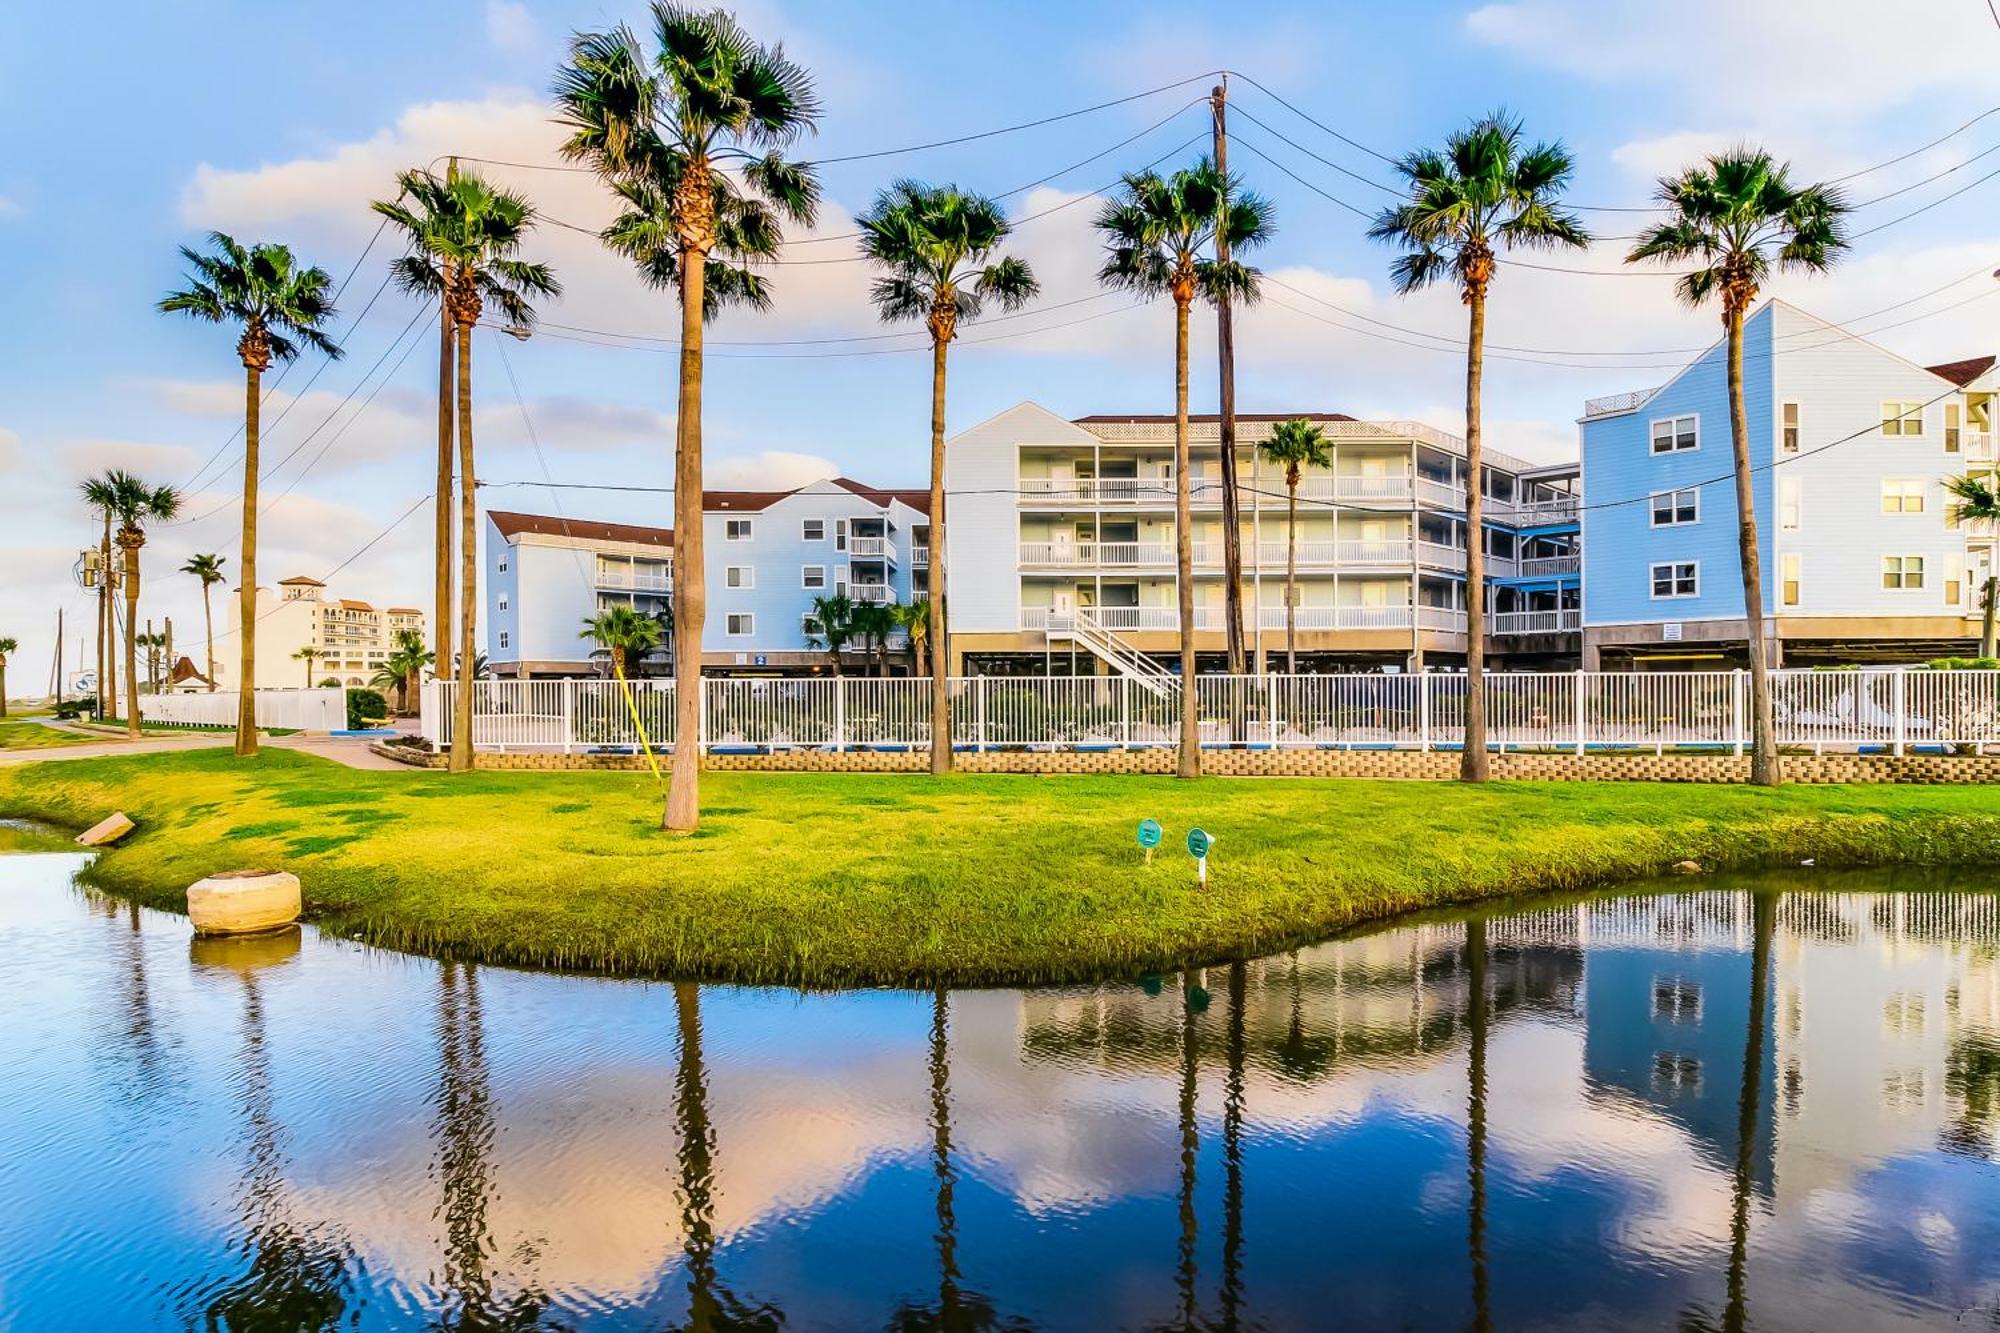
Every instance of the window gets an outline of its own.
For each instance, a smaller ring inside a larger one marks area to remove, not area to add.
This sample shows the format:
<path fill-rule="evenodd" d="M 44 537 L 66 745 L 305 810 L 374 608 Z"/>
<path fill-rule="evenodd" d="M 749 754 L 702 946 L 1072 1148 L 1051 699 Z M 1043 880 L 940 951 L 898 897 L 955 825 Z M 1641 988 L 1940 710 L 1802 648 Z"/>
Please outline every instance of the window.
<path fill-rule="evenodd" d="M 802 615 L 801 621 L 803 634 L 809 638 L 818 638 L 822 632 L 818 619 L 809 611 Z"/>
<path fill-rule="evenodd" d="M 1918 590 L 1924 586 L 1924 556 L 1884 556 L 1882 562 L 1882 585 L 1885 590 Z"/>
<path fill-rule="evenodd" d="M 1668 562 L 1651 565 L 1650 574 L 1653 599 L 1686 598 L 1698 596 L 1698 562 Z"/>
<path fill-rule="evenodd" d="M 1698 448 L 1698 417 L 1693 415 L 1652 420 L 1650 428 L 1651 452 L 1657 454 L 1692 450 Z"/>
<path fill-rule="evenodd" d="M 748 541 L 754 537 L 754 525 L 751 519 L 726 519 L 724 534 L 726 541 Z"/>
<path fill-rule="evenodd" d="M 726 618 L 726 632 L 728 636 L 742 637 L 754 634 L 754 615 L 747 613 L 729 613 Z"/>
<path fill-rule="evenodd" d="M 509 608 L 509 599 L 507 594 L 503 592 L 498 595 L 497 602 L 497 606 L 499 610 L 504 611 Z"/>
<path fill-rule="evenodd" d="M 809 589 L 824 589 L 827 584 L 827 568 L 823 565 L 808 565 L 802 567 L 802 588 Z"/>
<path fill-rule="evenodd" d="M 1923 513 L 1926 482 L 1919 478 L 1888 478 L 1883 480 L 1881 506 L 1883 513 Z"/>
<path fill-rule="evenodd" d="M 1680 978 L 1656 978 L 1653 984 L 1653 1018 L 1676 1022 L 1699 1022 L 1701 1014 L 1701 987 L 1696 981 Z"/>
<path fill-rule="evenodd" d="M 1693 1056 L 1674 1052 L 1655 1052 L 1653 1067 L 1653 1086 L 1660 1091 L 1676 1093 L 1691 1093 L 1699 1090 L 1702 1078 L 1701 1060 Z"/>
<path fill-rule="evenodd" d="M 1795 477 L 1780 478 L 1779 493 L 1780 526 L 1782 530 L 1795 531 L 1800 529 L 1801 519 L 1802 479 Z"/>
<path fill-rule="evenodd" d="M 848 519 L 837 519 L 835 525 L 835 548 L 839 551 L 846 551 L 848 547 Z"/>
<path fill-rule="evenodd" d="M 510 645 L 510 637 L 507 632 L 503 631 L 498 634 L 498 646 L 502 649 L 507 649 Z"/>
<path fill-rule="evenodd" d="M 1795 607 L 1800 605 L 1801 589 L 1801 557 L 1795 553 L 1787 553 L 1782 556 L 1781 595 L 1782 606 Z"/>
<path fill-rule="evenodd" d="M 507 561 L 504 557 L 499 560 L 497 567 L 498 572 L 504 573 L 508 571 L 509 566 Z"/>
<path fill-rule="evenodd" d="M 1890 400 L 1882 402 L 1882 432 L 1883 436 L 1897 436 L 1914 437 L 1923 435 L 1923 403 L 1919 401 L 1900 401 Z"/>
<path fill-rule="evenodd" d="M 1962 601 L 1963 588 L 1960 559 L 1957 555 L 1947 555 L 1943 558 L 1942 583 L 1944 595 L 1944 602 L 1947 607 L 1957 607 Z"/>
<path fill-rule="evenodd" d="M 727 566 L 725 577 L 726 587 L 733 589 L 751 589 L 755 587 L 755 578 L 754 567 L 744 566 Z"/>
<path fill-rule="evenodd" d="M 826 527 L 824 518 L 808 518 L 801 521 L 801 540 L 817 542 L 825 540 L 826 534 Z"/>
<path fill-rule="evenodd" d="M 1786 454 L 1798 454 L 1800 447 L 1800 405 L 1794 401 L 1782 404 L 1781 425 L 1781 442 L 1782 452 Z"/>
<path fill-rule="evenodd" d="M 1951 403 L 1944 406 L 1944 434 L 1943 449 L 1946 454 L 1958 454 L 1961 450 L 1961 410 L 1959 404 Z"/>
<path fill-rule="evenodd" d="M 1651 498 L 1651 521 L 1653 527 L 1688 525 L 1699 521 L 1699 488 L 1687 488 L 1679 490 L 1655 493 Z"/>

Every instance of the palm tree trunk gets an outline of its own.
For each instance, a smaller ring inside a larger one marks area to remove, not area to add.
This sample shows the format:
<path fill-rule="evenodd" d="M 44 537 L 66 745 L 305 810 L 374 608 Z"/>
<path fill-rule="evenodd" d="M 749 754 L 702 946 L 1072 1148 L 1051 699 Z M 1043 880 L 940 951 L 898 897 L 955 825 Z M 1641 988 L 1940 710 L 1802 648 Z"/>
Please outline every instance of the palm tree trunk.
<path fill-rule="evenodd" d="M 1721 1328 L 1737 1333 L 1747 1328 L 1747 1262 L 1758 1123 L 1760 1119 L 1764 1042 L 1771 955 L 1778 899 L 1776 894 L 1759 893 L 1752 896 L 1753 934 L 1750 992 L 1739 1099 L 1736 1149 L 1732 1175 L 1731 1249 L 1725 1272 L 1725 1303 Z"/>
<path fill-rule="evenodd" d="M 125 583 L 126 615 L 125 631 L 127 706 L 126 727 L 128 738 L 136 740 L 140 735 L 140 718 L 137 661 L 135 647 L 136 617 L 140 587 L 138 547 L 127 543 L 121 533 Z"/>
<path fill-rule="evenodd" d="M 1752 691 L 1752 748 L 1750 782 L 1762 786 L 1778 786 L 1782 779 L 1776 748 L 1772 701 L 1767 659 L 1760 555 L 1744 399 L 1742 371 L 1743 316 L 1740 308 L 1732 308 L 1728 317 L 1728 382 L 1739 535 L 1739 545 Z"/>
<path fill-rule="evenodd" d="M 705 572 L 703 554 L 702 440 L 701 423 L 706 252 L 684 247 L 680 256 L 682 312 L 675 464 L 674 553 L 676 732 L 663 829 L 690 834 L 697 828 L 700 810 L 702 649 L 705 614 Z"/>
<path fill-rule="evenodd" d="M 216 688 L 216 679 L 212 622 L 212 583 L 205 579 L 202 585 L 204 608 L 206 673 L 208 678 L 208 692 L 214 692 Z"/>
<path fill-rule="evenodd" d="M 303 688 L 311 689 L 314 660 L 306 657 L 302 662 L 305 678 L 303 682 Z"/>
<path fill-rule="evenodd" d="M 1460 776 L 1464 782 L 1484 782 L 1490 778 L 1484 688 L 1485 606 L 1483 532 L 1483 463 L 1480 413 L 1482 396 L 1485 295 L 1481 288 L 1470 292 L 1465 408 L 1466 424 L 1466 694 Z M 1413 577 L 1411 610 L 1415 619 L 1420 603 L 1418 581 Z"/>
<path fill-rule="evenodd" d="M 477 616 L 476 525 L 476 489 L 471 390 L 471 323 L 458 321 L 455 367 L 459 482 L 459 659 L 458 686 L 454 698 L 454 717 L 447 769 L 456 774 L 474 769 L 473 724 L 475 637 Z"/>
<path fill-rule="evenodd" d="M 723 1325 L 717 1296 L 714 1221 L 716 1143 L 707 1098 L 705 1058 L 703 1054 L 699 987 L 682 981 L 674 986 L 679 1049 L 676 1076 L 676 1119 L 679 1136 L 678 1164 L 684 1263 L 689 1289 L 689 1328 L 716 1329 Z"/>
<path fill-rule="evenodd" d="M 1189 425 L 1189 300 L 1176 296 L 1176 369 L 1175 488 L 1177 603 L 1180 631 L 1180 730 L 1176 776 L 1192 780 L 1200 775 L 1198 699 L 1197 695 L 1192 554 Z"/>
<path fill-rule="evenodd" d="M 440 299 L 440 319 L 437 452 L 435 490 L 433 667 L 435 677 L 446 680 L 454 678 L 451 658 L 452 574 L 453 400 L 454 384 L 453 327 L 448 301 Z"/>
<path fill-rule="evenodd" d="M 253 757 L 259 752 L 255 718 L 255 685 L 256 555 L 258 509 L 261 369 L 254 361 L 246 363 L 244 492 L 240 546 L 238 719 L 233 753 L 240 757 Z"/>
<path fill-rule="evenodd" d="M 1981 657 L 1990 660 L 2000 654 L 1996 647 L 1996 603 L 2000 603 L 2000 578 L 1989 575 L 1983 584 L 1982 613 Z"/>
<path fill-rule="evenodd" d="M 1287 673 L 1295 675 L 1297 671 L 1295 642 L 1296 618 L 1296 563 L 1297 479 L 1293 477 L 1288 484 L 1288 513 L 1286 591 L 1286 639 Z"/>
<path fill-rule="evenodd" d="M 927 614 L 930 663 L 931 774 L 944 775 L 953 769 L 953 753 L 949 706 L 949 661 L 946 607 L 946 537 L 945 452 L 947 359 L 948 343 L 934 338 L 931 416 L 931 456 L 929 545 L 930 564 L 926 582 L 928 605 Z"/>
<path fill-rule="evenodd" d="M 110 516 L 107 509 L 104 524 L 104 535 L 101 547 L 102 563 L 98 593 L 97 656 L 98 673 L 97 686 L 99 720 L 116 715 L 115 648 L 111 625 L 111 599 L 112 583 L 110 557 Z"/>

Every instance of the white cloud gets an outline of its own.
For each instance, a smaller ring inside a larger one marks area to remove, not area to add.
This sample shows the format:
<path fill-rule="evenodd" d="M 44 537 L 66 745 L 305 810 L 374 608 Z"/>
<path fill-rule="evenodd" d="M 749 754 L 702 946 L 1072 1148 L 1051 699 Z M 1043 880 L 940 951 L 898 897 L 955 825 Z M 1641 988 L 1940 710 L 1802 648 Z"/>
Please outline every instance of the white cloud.
<path fill-rule="evenodd" d="M 25 459 L 20 436 L 17 432 L 0 426 L 0 474 L 12 473 L 22 467 Z"/>
<path fill-rule="evenodd" d="M 706 467 L 704 480 L 708 486 L 718 489 L 754 489 L 789 490 L 838 475 L 842 469 L 831 460 L 811 454 L 778 450 L 766 450 L 753 455 L 714 459 Z"/>
<path fill-rule="evenodd" d="M 485 0 L 485 23 L 488 40 L 495 46 L 504 50 L 527 53 L 538 50 L 542 45 L 539 27 L 525 4 L 509 0 Z"/>
<path fill-rule="evenodd" d="M 69 439 L 56 442 L 50 454 L 65 475 L 73 479 L 82 479 L 112 468 L 127 470 L 154 484 L 169 484 L 193 471 L 200 461 L 194 449 L 182 445 L 106 439 Z"/>
<path fill-rule="evenodd" d="M 1612 161 L 1627 172 L 1648 182 L 1671 175 L 1709 155 L 1718 153 L 1755 138 L 1746 131 L 1718 131 L 1684 130 L 1626 142 L 1611 152 Z"/>

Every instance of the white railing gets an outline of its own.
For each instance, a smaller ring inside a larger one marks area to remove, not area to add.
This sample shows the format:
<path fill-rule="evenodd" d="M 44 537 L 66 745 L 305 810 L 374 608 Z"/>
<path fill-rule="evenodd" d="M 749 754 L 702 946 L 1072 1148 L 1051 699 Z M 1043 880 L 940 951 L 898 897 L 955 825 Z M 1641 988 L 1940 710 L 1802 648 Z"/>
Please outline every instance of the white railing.
<path fill-rule="evenodd" d="M 1645 402 L 1656 392 L 1656 387 L 1587 399 L 1584 406 L 1584 417 L 1588 419 L 1608 415 L 1613 415 L 1633 410 Z"/>
<path fill-rule="evenodd" d="M 1966 432 L 1962 437 L 1963 457 L 1969 462 L 1993 462 L 2000 458 L 2000 453 L 1996 453 L 1996 436 L 1990 432 Z"/>
<path fill-rule="evenodd" d="M 1169 542 L 1023 542 L 1019 547 L 1020 564 L 1069 567 L 1092 566 L 1116 567 L 1173 564 L 1176 558 L 1173 544 Z"/>
<path fill-rule="evenodd" d="M 1527 557 L 1521 558 L 1518 563 L 1519 572 L 1522 577 L 1554 577 L 1580 573 L 1580 555 L 1568 555 Z"/>
<path fill-rule="evenodd" d="M 896 552 L 893 539 L 877 536 L 850 536 L 847 554 L 855 558 L 882 559 L 896 557 Z"/>
<path fill-rule="evenodd" d="M 926 545 L 918 545 L 911 548 L 911 560 L 913 568 L 924 569 L 930 566 L 930 548 Z"/>
<path fill-rule="evenodd" d="M 338 686 L 306 689 L 260 689 L 255 692 L 254 710 L 256 726 L 318 732 L 340 731 L 346 727 L 346 690 Z M 235 690 L 197 693 L 170 693 L 140 696 L 140 713 L 144 722 L 162 726 L 234 728 L 238 720 L 239 694 Z"/>
<path fill-rule="evenodd" d="M 1490 618 L 1492 634 L 1499 635 L 1556 633 L 1581 631 L 1581 612 L 1580 608 L 1495 612 Z"/>
<path fill-rule="evenodd" d="M 1506 673 L 1486 677 L 1489 746 L 1505 750 L 1717 750 L 1741 754 L 1748 743 L 1749 693 L 1747 672 Z M 1466 685 L 1461 674 L 1200 676 L 1196 683 L 1204 741 L 1291 747 L 1413 749 L 1455 748 L 1462 743 Z M 1905 751 L 1954 747 L 1981 751 L 2000 746 L 2000 671 L 1871 670 L 1773 673 L 1777 740 L 1786 748 Z M 929 743 L 927 678 L 832 677 L 782 680 L 710 678 L 703 681 L 702 744 L 709 750 L 920 748 Z M 1164 673 L 1147 680 L 1108 676 L 954 678 L 952 685 L 955 743 L 962 749 L 1170 745 L 1178 716 L 1180 680 Z M 633 681 L 629 700 L 614 680 L 476 681 L 473 695 L 475 747 L 492 750 L 631 752 L 639 746 L 639 726 L 657 749 L 674 743 L 673 683 L 666 680 Z M 437 745 L 449 743 L 454 682 L 432 682 L 422 694 L 422 734 Z M 223 699 L 223 694 L 161 698 Z"/>
<path fill-rule="evenodd" d="M 870 584 L 848 584 L 847 593 L 851 601 L 865 605 L 883 605 L 895 603 L 894 588 L 888 585 Z"/>
<path fill-rule="evenodd" d="M 664 593 L 672 590 L 671 575 L 665 572 L 650 572 L 600 567 L 595 576 L 596 587 L 621 590 L 660 592 Z"/>

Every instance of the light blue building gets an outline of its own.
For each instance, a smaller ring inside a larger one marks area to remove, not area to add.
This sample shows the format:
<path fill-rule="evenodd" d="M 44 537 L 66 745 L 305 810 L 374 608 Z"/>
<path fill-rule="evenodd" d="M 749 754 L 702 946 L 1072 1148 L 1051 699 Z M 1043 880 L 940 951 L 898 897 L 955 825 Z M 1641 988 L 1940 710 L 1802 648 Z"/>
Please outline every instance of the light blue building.
<path fill-rule="evenodd" d="M 860 604 L 907 604 L 926 591 L 929 563 L 927 490 L 884 490 L 838 477 L 788 491 L 711 491 L 704 494 L 704 553 L 708 586 L 703 668 L 711 674 L 801 675 L 832 671 L 832 662 L 811 615 L 814 599 L 843 595 Z M 613 604 L 630 605 L 647 614 L 666 614 L 671 607 L 672 530 L 493 510 L 487 516 L 484 588 L 489 663 L 497 677 L 534 678 L 599 675 L 605 666 L 579 631 L 585 618 Z M 908 640 L 890 639 L 892 670 L 909 670 Z M 637 665 L 640 672 L 663 672 L 669 656 L 664 649 Z M 849 646 L 848 663 L 858 666 L 866 645 Z"/>
<path fill-rule="evenodd" d="M 1995 467 L 1993 357 L 1925 368 L 1775 299 L 1752 311 L 1745 328 L 1744 396 L 1767 623 L 1773 662 L 1914 661 L 1973 650 L 1980 588 L 1993 568 L 1994 533 L 1957 521 L 1943 483 L 1952 476 Z M 1724 345 L 1718 343 L 1662 386 L 1587 402 L 1582 423 L 1583 666 L 1725 665 L 1747 661 Z"/>

